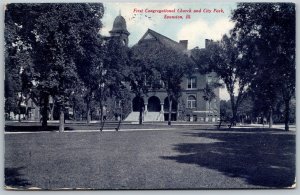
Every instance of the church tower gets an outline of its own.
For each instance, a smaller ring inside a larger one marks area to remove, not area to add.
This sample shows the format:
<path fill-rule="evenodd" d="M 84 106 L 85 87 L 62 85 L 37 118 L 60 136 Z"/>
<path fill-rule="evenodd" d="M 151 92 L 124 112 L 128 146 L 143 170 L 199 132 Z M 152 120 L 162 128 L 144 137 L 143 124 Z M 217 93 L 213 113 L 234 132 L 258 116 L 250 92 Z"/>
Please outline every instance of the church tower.
<path fill-rule="evenodd" d="M 119 37 L 121 41 L 124 46 L 128 46 L 128 37 L 130 34 L 127 29 L 126 21 L 125 21 L 124 17 L 119 14 L 120 15 L 116 17 L 114 21 L 112 30 L 110 31 L 109 32 L 112 37 Z"/>

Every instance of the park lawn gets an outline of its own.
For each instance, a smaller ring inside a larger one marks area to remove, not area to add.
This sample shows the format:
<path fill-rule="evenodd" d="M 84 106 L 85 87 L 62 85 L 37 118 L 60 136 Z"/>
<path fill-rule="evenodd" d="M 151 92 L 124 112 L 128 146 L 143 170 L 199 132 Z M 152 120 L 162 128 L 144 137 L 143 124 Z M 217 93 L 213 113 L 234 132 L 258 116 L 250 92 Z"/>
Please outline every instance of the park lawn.
<path fill-rule="evenodd" d="M 7 121 L 5 125 L 5 131 L 8 132 L 27 132 L 50 131 L 57 131 L 59 130 L 59 126 L 58 122 L 54 123 L 48 123 L 48 127 L 47 128 L 43 128 L 39 122 L 15 122 Z M 181 129 L 186 128 L 192 129 L 199 128 L 199 124 L 195 123 L 196 124 L 190 123 L 183 123 L 179 125 L 177 124 L 179 123 L 173 123 L 176 125 L 170 125 L 172 126 L 167 125 L 167 122 L 153 123 L 145 123 L 141 125 L 137 124 L 131 124 L 127 122 L 123 122 L 120 126 L 120 130 L 127 129 L 173 129 L 177 128 Z M 100 130 L 100 126 L 101 127 L 99 123 L 95 123 L 87 124 L 83 122 L 80 123 L 76 122 L 68 122 L 64 125 L 65 127 L 65 131 L 82 130 Z M 106 122 L 104 125 L 103 129 L 106 130 L 114 130 L 118 127 L 118 123 L 116 121 L 112 122 Z M 206 125 L 206 128 L 214 128 L 214 126 L 210 125 Z"/>
<path fill-rule="evenodd" d="M 263 131 L 250 129 L 214 130 L 200 129 L 196 130 L 183 129 L 179 130 L 155 131 L 91 132 L 77 132 L 61 133 L 53 132 L 22 134 L 5 134 L 5 176 L 6 186 L 21 189 L 27 189 L 35 187 L 43 189 L 79 188 L 92 189 L 196 189 L 219 188 L 282 188 L 289 187 L 294 183 L 295 173 L 295 133 L 276 130 Z"/>

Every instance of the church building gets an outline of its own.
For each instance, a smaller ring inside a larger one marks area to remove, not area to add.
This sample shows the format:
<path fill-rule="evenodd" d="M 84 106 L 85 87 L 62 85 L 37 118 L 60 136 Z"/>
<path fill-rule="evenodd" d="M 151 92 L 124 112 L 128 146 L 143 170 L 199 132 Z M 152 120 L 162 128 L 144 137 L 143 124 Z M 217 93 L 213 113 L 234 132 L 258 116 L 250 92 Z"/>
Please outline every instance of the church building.
<path fill-rule="evenodd" d="M 171 121 L 181 121 L 214 122 L 218 120 L 220 115 L 219 92 L 219 88 L 213 90 L 217 98 L 210 102 L 205 101 L 203 97 L 204 95 L 202 91 L 205 88 L 206 84 L 212 82 L 216 77 L 213 73 L 204 75 L 195 70 L 192 74 L 183 78 L 181 85 L 181 96 L 178 101 L 172 100 Z M 126 121 L 131 122 L 137 122 L 139 118 L 140 102 L 142 102 L 143 116 L 143 122 L 152 122 L 167 121 L 169 116 L 169 104 L 166 91 L 162 87 L 161 89 L 151 90 L 141 100 L 132 93 L 130 104 L 131 110 L 122 118 Z M 177 42 L 149 28 L 136 44 L 149 43 L 158 43 L 182 53 L 191 56 L 191 50 L 188 50 L 188 40 L 181 40 Z M 128 32 L 125 19 L 120 15 L 115 18 L 112 30 L 109 32 L 111 37 L 105 37 L 106 39 L 110 39 L 116 37 L 121 41 L 124 46 L 128 47 L 130 32 Z M 21 115 L 22 120 L 23 119 L 39 121 L 41 117 L 40 113 L 40 109 L 37 102 L 30 98 L 24 106 L 24 111 Z M 54 115 L 55 106 L 52 97 L 50 97 L 49 108 L 49 120 L 58 119 Z M 74 118 L 72 107 L 68 107 L 65 118 Z M 10 120 L 16 120 L 18 115 L 8 112 L 6 118 Z M 111 113 L 112 117 L 107 120 L 112 120 L 119 115 L 116 107 L 112 109 L 115 113 Z M 205 40 L 206 45 L 210 43 L 210 40 Z M 83 116 L 81 116 L 81 121 Z"/>
<path fill-rule="evenodd" d="M 214 73 L 202 75 L 196 69 L 193 74 L 189 76 L 185 76 L 181 85 L 182 92 L 179 100 L 172 103 L 171 120 L 174 121 L 187 121 L 210 122 L 214 122 L 220 117 L 219 88 L 213 90 L 217 98 L 210 102 L 205 101 L 203 97 L 204 95 L 202 91 L 205 88 L 206 84 L 211 82 L 215 79 L 217 79 Z M 150 90 L 141 101 L 143 102 L 143 119 L 145 122 L 162 121 L 168 121 L 169 111 L 169 104 L 166 91 L 162 89 Z M 145 42 L 150 42 L 162 44 L 167 47 L 183 53 L 191 55 L 191 51 L 188 48 L 188 40 L 181 40 L 177 42 L 149 28 L 136 44 L 141 44 Z M 122 42 L 125 46 L 128 46 L 129 38 L 130 34 L 127 29 L 126 21 L 123 16 L 120 15 L 115 18 L 112 30 L 109 32 L 112 37 L 119 37 Z M 131 105 L 132 109 L 128 116 L 126 116 L 125 121 L 138 121 L 139 117 L 139 99 L 132 94 L 132 98 Z M 205 40 L 206 45 L 210 43 L 210 40 Z"/>

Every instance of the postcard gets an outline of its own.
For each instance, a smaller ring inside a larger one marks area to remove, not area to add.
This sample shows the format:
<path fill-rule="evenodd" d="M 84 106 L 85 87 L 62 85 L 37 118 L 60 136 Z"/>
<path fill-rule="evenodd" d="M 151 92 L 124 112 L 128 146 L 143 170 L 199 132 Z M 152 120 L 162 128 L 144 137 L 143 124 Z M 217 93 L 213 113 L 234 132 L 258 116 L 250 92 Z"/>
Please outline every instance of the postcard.
<path fill-rule="evenodd" d="M 5 190 L 175 190 L 230 189 L 284 189 L 296 187 L 296 94 L 296 52 L 295 3 L 244 3 L 220 2 L 172 3 L 149 3 L 145 2 L 125 3 L 120 2 L 78 3 L 8 3 L 4 5 L 5 21 L 4 37 L 5 41 L 5 117 L 4 147 Z"/>

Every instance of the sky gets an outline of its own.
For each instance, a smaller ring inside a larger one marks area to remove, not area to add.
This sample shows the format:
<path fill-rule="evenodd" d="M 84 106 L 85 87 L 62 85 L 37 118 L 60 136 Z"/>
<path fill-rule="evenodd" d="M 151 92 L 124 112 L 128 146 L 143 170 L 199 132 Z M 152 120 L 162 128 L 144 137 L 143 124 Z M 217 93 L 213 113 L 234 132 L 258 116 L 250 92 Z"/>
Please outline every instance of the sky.
<path fill-rule="evenodd" d="M 111 30 L 114 19 L 121 11 L 121 15 L 126 19 L 128 31 L 131 33 L 129 37 L 129 45 L 134 45 L 143 35 L 147 30 L 149 28 L 176 41 L 188 39 L 189 43 L 188 48 L 191 49 L 197 46 L 203 48 L 205 43 L 205 39 L 209 39 L 218 40 L 233 27 L 233 22 L 230 21 L 230 17 L 231 11 L 236 7 L 236 3 L 215 3 L 209 2 L 207 3 L 104 3 L 105 13 L 102 21 L 103 23 L 103 27 L 101 33 L 105 35 L 109 35 L 109 30 Z M 188 14 L 191 16 L 191 19 L 164 19 L 165 13 L 145 13 L 145 8 L 146 9 L 176 9 L 174 10 L 181 9 L 187 10 L 191 8 L 197 10 L 201 9 L 202 13 L 168 13 L 165 15 L 180 15 L 184 16 Z M 213 9 L 223 9 L 223 13 L 214 13 Z M 144 13 L 135 13 L 134 8 L 144 11 Z M 213 11 L 210 13 L 203 13 L 204 9 Z"/>
<path fill-rule="evenodd" d="M 105 12 L 102 20 L 103 26 L 101 32 L 102 35 L 106 35 L 108 36 L 113 24 L 114 19 L 120 14 L 125 18 L 127 24 L 127 28 L 130 33 L 129 40 L 129 47 L 137 43 L 149 28 L 178 42 L 181 40 L 188 40 L 188 49 L 192 49 L 196 47 L 203 48 L 205 47 L 205 39 L 220 40 L 224 34 L 227 34 L 234 24 L 230 19 L 231 11 L 237 7 L 235 3 L 200 2 L 198 3 L 104 3 Z M 146 13 L 146 9 L 151 10 L 161 10 L 166 9 L 171 10 L 175 9 L 176 13 Z M 225 88 L 220 88 L 220 99 L 229 100 L 229 96 Z M 164 15 L 173 16 L 183 16 L 184 19 L 164 19 Z M 192 13 L 183 13 L 178 12 L 178 9 L 187 10 L 191 9 Z M 201 13 L 193 13 L 193 10 L 201 10 Z M 135 11 L 135 9 L 144 11 L 142 13 Z M 222 10 L 222 12 L 214 12 L 215 8 L 217 10 Z M 190 19 L 185 19 L 186 15 L 190 15 Z"/>

